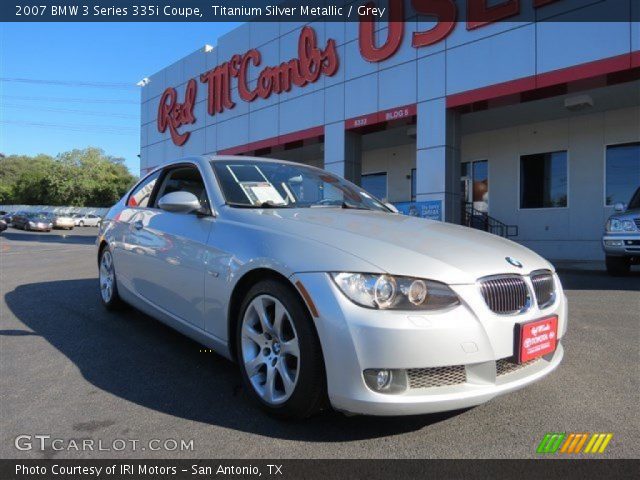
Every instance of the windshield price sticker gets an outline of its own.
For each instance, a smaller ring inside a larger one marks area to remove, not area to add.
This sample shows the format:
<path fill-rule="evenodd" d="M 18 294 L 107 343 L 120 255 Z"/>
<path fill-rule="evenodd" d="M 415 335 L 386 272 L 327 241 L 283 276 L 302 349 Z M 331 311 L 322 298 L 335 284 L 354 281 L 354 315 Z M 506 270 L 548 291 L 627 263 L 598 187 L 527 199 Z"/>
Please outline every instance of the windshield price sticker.
<path fill-rule="evenodd" d="M 272 184 L 268 182 L 244 182 L 240 185 L 251 202 L 255 205 L 260 205 L 266 203 L 277 205 L 286 205 L 286 202 L 280 194 Z"/>

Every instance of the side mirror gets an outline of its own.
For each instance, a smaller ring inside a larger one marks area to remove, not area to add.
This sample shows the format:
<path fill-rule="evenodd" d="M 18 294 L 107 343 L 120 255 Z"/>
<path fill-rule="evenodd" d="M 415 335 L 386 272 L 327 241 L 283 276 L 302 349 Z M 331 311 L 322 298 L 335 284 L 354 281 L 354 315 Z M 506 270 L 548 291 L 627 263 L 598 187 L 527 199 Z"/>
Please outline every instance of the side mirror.
<path fill-rule="evenodd" d="M 388 202 L 385 202 L 384 205 L 388 208 L 394 213 L 399 213 L 399 210 L 392 204 Z"/>
<path fill-rule="evenodd" d="M 192 193 L 184 191 L 177 191 L 165 195 L 158 200 L 158 207 L 163 210 L 174 213 L 182 213 L 186 214 L 194 212 L 202 212 L 203 208 L 197 197 Z"/>
<path fill-rule="evenodd" d="M 614 205 L 614 210 L 617 212 L 624 212 L 626 208 L 625 209 L 625 205 L 622 203 L 619 202 Z"/>

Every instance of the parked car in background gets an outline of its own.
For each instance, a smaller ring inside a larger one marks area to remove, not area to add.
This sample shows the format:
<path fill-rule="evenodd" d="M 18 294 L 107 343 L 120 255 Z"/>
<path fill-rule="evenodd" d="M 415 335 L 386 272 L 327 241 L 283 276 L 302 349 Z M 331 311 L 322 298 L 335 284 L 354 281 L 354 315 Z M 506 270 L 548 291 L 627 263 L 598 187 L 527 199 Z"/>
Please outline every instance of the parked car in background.
<path fill-rule="evenodd" d="M 48 214 L 40 212 L 29 212 L 27 213 L 21 213 L 13 217 L 12 222 L 13 227 L 29 231 L 29 230 L 42 231 L 50 231 L 53 227 L 53 218 Z"/>
<path fill-rule="evenodd" d="M 5 214 L 0 217 L 7 225 L 10 225 L 12 221 L 12 219 L 15 214 L 15 213 L 10 212 Z"/>
<path fill-rule="evenodd" d="M 70 215 L 55 215 L 54 213 L 53 220 L 53 227 L 56 229 L 65 229 L 72 230 L 75 225 L 75 219 Z"/>
<path fill-rule="evenodd" d="M 602 243 L 605 254 L 607 272 L 613 276 L 625 275 L 629 273 L 631 265 L 640 263 L 640 186 L 632 196 L 628 206 L 618 202 L 614 207 L 617 213 L 613 214 L 606 222 Z"/>
<path fill-rule="evenodd" d="M 359 187 L 327 171 L 296 163 L 258 158 L 221 156 L 190 158 L 163 165 L 146 176 L 106 214 L 96 239 L 101 301 L 110 310 L 125 301 L 237 362 L 246 392 L 269 413 L 285 417 L 306 417 L 321 409 L 327 399 L 338 411 L 376 415 L 413 415 L 472 407 L 540 380 L 561 364 L 567 321 L 567 301 L 553 265 L 526 247 L 498 236 L 452 224 L 399 215 Z"/>
<path fill-rule="evenodd" d="M 93 214 L 74 214 L 74 220 L 75 226 L 79 226 L 82 227 L 87 226 L 91 226 L 95 227 L 100 225 L 101 217 L 97 215 Z"/>
<path fill-rule="evenodd" d="M 7 225 L 7 224 L 4 219 L 0 219 L 0 233 L 4 231 L 8 228 Z"/>

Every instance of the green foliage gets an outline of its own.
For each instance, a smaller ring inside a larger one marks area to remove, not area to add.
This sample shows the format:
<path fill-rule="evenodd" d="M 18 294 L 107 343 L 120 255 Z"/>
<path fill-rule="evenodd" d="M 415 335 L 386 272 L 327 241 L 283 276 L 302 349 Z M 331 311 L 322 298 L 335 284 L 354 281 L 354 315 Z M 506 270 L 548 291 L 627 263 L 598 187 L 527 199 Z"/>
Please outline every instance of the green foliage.
<path fill-rule="evenodd" d="M 13 204 L 69 206 L 106 207 L 115 204 L 137 179 L 129 173 L 121 158 L 108 156 L 99 148 L 89 147 L 84 149 L 77 149 L 59 154 L 56 158 L 46 155 L 38 155 L 34 157 L 16 155 L 0 158 L 0 204 Z"/>

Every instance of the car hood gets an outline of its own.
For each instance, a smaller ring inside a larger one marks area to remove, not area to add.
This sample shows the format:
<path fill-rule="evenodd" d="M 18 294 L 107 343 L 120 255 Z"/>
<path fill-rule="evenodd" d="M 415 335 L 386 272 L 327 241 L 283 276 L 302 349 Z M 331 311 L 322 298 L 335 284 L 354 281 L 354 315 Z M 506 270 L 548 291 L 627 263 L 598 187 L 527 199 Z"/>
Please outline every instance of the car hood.
<path fill-rule="evenodd" d="M 304 209 L 242 210 L 239 215 L 248 217 L 242 220 L 276 232 L 283 232 L 329 245 L 362 259 L 381 270 L 393 274 L 429 278 L 452 284 L 474 283 L 476 279 L 484 276 L 505 273 L 525 274 L 538 269 L 553 269 L 550 263 L 526 247 L 494 235 L 457 225 L 407 216 L 373 211 L 326 208 L 308 208 Z M 523 265 L 521 269 L 509 263 L 505 257 L 512 257 Z"/>
<path fill-rule="evenodd" d="M 629 220 L 637 217 L 640 216 L 640 209 L 631 209 L 623 212 L 618 212 L 613 214 L 608 218 L 612 219 L 614 218 L 622 220 Z"/>

